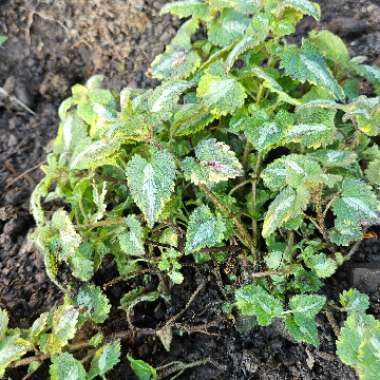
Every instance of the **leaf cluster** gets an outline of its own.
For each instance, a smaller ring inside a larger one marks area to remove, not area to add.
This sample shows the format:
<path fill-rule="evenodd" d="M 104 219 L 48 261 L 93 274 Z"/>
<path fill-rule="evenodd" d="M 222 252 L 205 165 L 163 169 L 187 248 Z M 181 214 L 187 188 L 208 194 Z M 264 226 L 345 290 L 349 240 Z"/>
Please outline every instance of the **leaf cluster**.
<path fill-rule="evenodd" d="M 145 283 L 123 295 L 119 304 L 131 324 L 134 307 L 141 302 L 170 302 L 170 289 L 184 282 L 183 264 L 192 261 L 192 265 L 224 264 L 232 258 L 235 265 L 225 284 L 232 303 L 242 315 L 255 316 L 259 325 L 266 326 L 275 318 L 280 318 L 295 341 L 319 345 L 315 318 L 326 303 L 325 297 L 318 294 L 323 284 L 350 257 L 349 247 L 362 239 L 365 230 L 379 221 L 379 182 L 380 152 L 376 142 L 380 129 L 380 69 L 366 64 L 363 58 L 351 58 L 343 40 L 329 31 L 313 31 L 296 44 L 288 40 L 305 14 L 319 20 L 320 6 L 308 0 L 185 0 L 165 5 L 162 11 L 185 19 L 173 40 L 152 64 L 151 75 L 162 83 L 153 89 L 124 88 L 120 93 L 105 88 L 102 76 L 91 77 L 85 85 L 74 85 L 71 95 L 59 108 L 60 126 L 53 148 L 43 168 L 45 176 L 33 193 L 31 207 L 37 226 L 33 238 L 40 248 L 49 277 L 67 294 L 67 304 L 48 314 L 34 345 L 53 358 L 51 373 L 53 379 L 70 367 L 82 378 L 84 367 L 68 352 L 60 352 L 75 335 L 76 326 L 87 321 L 105 323 L 111 307 L 102 289 L 94 285 L 94 276 L 106 260 L 115 264 L 121 282 L 138 277 Z M 121 351 L 118 342 L 99 347 L 87 376 L 103 376 L 118 360 Z M 3 347 L 13 347 L 2 368 L 19 359 L 29 349 L 24 336 L 11 333 L 3 337 Z M 61 332 L 59 319 L 70 311 L 70 327 Z M 368 82 L 375 96 L 360 95 L 362 81 Z M 69 269 L 73 283 L 61 283 L 60 272 Z M 140 372 L 142 363 L 130 358 L 131 366 Z M 248 285 L 239 286 L 241 276 L 252 278 Z M 367 343 L 361 355 L 370 355 Z"/>

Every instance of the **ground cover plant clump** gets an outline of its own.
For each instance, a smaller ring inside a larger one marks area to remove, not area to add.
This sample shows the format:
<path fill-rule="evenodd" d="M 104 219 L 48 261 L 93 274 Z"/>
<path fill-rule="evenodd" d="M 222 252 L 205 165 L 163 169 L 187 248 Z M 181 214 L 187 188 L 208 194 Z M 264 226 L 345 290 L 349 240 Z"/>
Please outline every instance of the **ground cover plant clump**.
<path fill-rule="evenodd" d="M 366 312 L 369 306 L 368 297 L 353 288 L 343 292 L 336 304 L 320 293 L 323 282 L 352 257 L 365 232 L 379 221 L 380 151 L 376 143 L 380 125 L 380 98 L 371 95 L 379 91 L 380 69 L 366 65 L 363 57 L 351 58 L 342 40 L 328 31 L 312 32 L 296 45 L 288 39 L 304 15 L 320 19 L 320 6 L 306 0 L 210 0 L 206 1 L 188 0 L 166 5 L 163 10 L 185 19 L 176 36 L 166 50 L 152 62 L 151 75 L 162 82 L 157 88 L 145 90 L 127 88 L 118 93 L 105 89 L 100 76 L 93 77 L 86 84 L 73 86 L 72 95 L 59 108 L 61 124 L 54 146 L 43 169 L 46 175 L 33 193 L 31 205 L 37 227 L 32 238 L 39 246 L 50 278 L 65 294 L 64 303 L 41 315 L 28 330 L 8 328 L 8 313 L 2 309 L 0 316 L 0 376 L 4 375 L 7 368 L 27 365 L 31 374 L 45 361 L 51 361 L 49 372 L 52 379 L 88 379 L 103 377 L 121 360 L 121 341 L 134 334 L 132 312 L 139 303 L 161 302 L 170 306 L 171 289 L 184 283 L 183 266 L 188 265 L 203 268 L 214 262 L 229 262 L 231 257 L 239 258 L 219 284 L 229 299 L 220 309 L 226 316 L 241 315 L 254 318 L 258 325 L 267 326 L 277 319 L 282 321 L 293 340 L 316 346 L 320 344 L 315 316 L 323 310 L 337 333 L 337 352 L 342 361 L 354 368 L 362 379 L 378 379 L 379 368 L 380 322 Z M 101 330 L 111 311 L 111 304 L 103 289 L 94 283 L 94 277 L 111 259 L 119 271 L 114 281 L 140 281 L 118 301 L 130 328 L 107 335 Z M 208 363 L 173 363 L 168 367 L 155 368 L 139 359 L 128 356 L 131 367 L 139 379 L 152 379 L 178 375 L 191 366 Z M 167 324 L 156 333 L 165 349 L 170 351 L 174 322 Z M 346 313 L 348 317 L 340 330 L 331 315 L 331 308 Z M 372 86 L 372 94 L 361 95 L 361 84 L 364 80 Z"/>

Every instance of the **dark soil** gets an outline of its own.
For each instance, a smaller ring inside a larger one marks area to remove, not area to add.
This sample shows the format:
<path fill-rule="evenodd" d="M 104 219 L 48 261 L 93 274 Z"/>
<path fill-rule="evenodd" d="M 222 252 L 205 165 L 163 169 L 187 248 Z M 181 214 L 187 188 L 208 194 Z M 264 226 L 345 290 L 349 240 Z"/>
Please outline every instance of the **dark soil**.
<path fill-rule="evenodd" d="M 57 106 L 69 93 L 70 86 L 77 82 L 82 82 L 95 73 L 103 73 L 109 78 L 108 85 L 117 88 L 127 85 L 138 86 L 150 86 L 154 82 L 145 74 L 153 57 L 160 52 L 175 32 L 178 22 L 158 15 L 159 9 L 167 1 L 139 0 L 45 0 L 0 0 L 0 33 L 9 36 L 9 40 L 0 50 L 0 87 L 11 96 L 0 96 L 0 306 L 11 312 L 11 324 L 26 327 L 43 311 L 60 301 L 62 295 L 47 279 L 40 256 L 26 238 L 34 225 L 28 210 L 30 193 L 43 174 L 38 168 L 43 161 L 49 144 L 57 130 Z M 137 309 L 133 323 L 141 329 L 161 327 L 168 319 L 182 310 L 197 287 L 205 283 L 196 299 L 178 321 L 180 329 L 189 328 L 189 333 L 175 335 L 170 353 L 166 352 L 159 341 L 142 330 L 124 344 L 125 351 L 156 365 L 162 365 L 174 360 L 189 362 L 209 358 L 213 362 L 187 371 L 182 375 L 181 379 L 355 379 L 354 371 L 339 362 L 335 355 L 334 335 L 323 315 L 319 319 L 321 342 L 320 350 L 293 343 L 280 325 L 275 324 L 269 328 L 250 330 L 250 320 L 224 321 L 220 309 L 225 300 L 212 275 L 187 269 L 185 286 L 174 288 L 171 307 L 161 304 L 149 305 L 149 310 Z M 324 16 L 323 27 L 334 31 L 347 41 L 353 54 L 369 56 L 369 61 L 380 65 L 380 0 L 320 0 Z M 343 268 L 326 286 L 326 293 L 333 299 L 343 289 L 351 286 L 357 267 L 370 263 L 369 273 L 379 266 L 380 240 L 375 238 L 364 242 L 352 263 Z M 380 281 L 379 276 L 375 275 L 355 284 L 365 290 L 371 290 L 372 312 L 380 316 L 380 293 L 375 280 Z M 126 317 L 115 308 L 111 321 L 107 327 L 110 331 L 126 329 Z M 125 359 L 113 373 L 112 379 L 133 378 Z M 111 299 L 118 299 L 128 287 L 118 284 L 107 290 Z M 313 26 L 313 21 L 307 19 L 301 25 L 300 32 L 305 32 Z M 48 377 L 43 369 L 32 378 L 42 380 Z M 14 380 L 22 379 L 21 371 L 9 374 Z M 14 97 L 26 105 L 30 111 L 18 105 Z"/>

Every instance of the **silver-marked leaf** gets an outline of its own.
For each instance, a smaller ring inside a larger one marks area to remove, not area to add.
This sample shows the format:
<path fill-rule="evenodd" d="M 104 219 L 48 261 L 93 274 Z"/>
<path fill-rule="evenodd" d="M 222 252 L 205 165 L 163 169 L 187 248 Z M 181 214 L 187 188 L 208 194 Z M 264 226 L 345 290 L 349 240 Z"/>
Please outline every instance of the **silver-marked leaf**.
<path fill-rule="evenodd" d="M 350 56 L 347 46 L 341 38 L 333 33 L 327 30 L 317 31 L 311 32 L 308 40 L 312 45 L 316 47 L 321 54 L 326 58 L 336 64 L 345 65 L 349 62 Z"/>
<path fill-rule="evenodd" d="M 73 224 L 67 212 L 63 209 L 58 209 L 60 210 L 55 211 L 52 217 L 51 222 L 51 226 L 59 235 L 59 239 L 55 242 L 56 249 L 55 255 L 61 260 L 66 260 L 75 255 L 76 252 L 79 247 L 82 240 L 81 236 L 77 233 Z"/>
<path fill-rule="evenodd" d="M 243 316 L 256 316 L 258 323 L 262 326 L 268 326 L 275 317 L 280 317 L 283 312 L 283 307 L 280 301 L 260 286 L 251 284 L 240 288 L 235 291 L 235 304 Z"/>
<path fill-rule="evenodd" d="M 157 87 L 149 98 L 149 107 L 151 112 L 159 114 L 162 119 L 167 119 L 170 115 L 179 99 L 180 95 L 187 89 L 191 86 L 191 83 L 181 80 L 176 81 L 169 81 Z"/>
<path fill-rule="evenodd" d="M 111 309 L 111 306 L 107 297 L 102 291 L 101 288 L 94 285 L 85 285 L 80 288 L 78 293 L 75 298 L 75 301 L 79 308 L 83 308 L 87 311 L 85 314 L 95 322 L 98 323 L 102 323 L 106 320 Z"/>
<path fill-rule="evenodd" d="M 144 243 L 144 238 L 143 229 L 140 222 L 135 215 L 130 215 L 125 219 L 126 227 L 128 227 L 128 231 L 120 234 L 118 236 L 119 241 L 121 250 L 128 256 L 142 256 L 145 254 Z"/>
<path fill-rule="evenodd" d="M 222 77 L 209 74 L 206 74 L 201 77 L 197 90 L 197 95 L 202 99 L 202 103 L 210 110 L 210 112 L 216 116 L 226 115 L 233 112 L 237 109 L 243 106 L 246 96 L 247 96 L 244 88 L 234 77 Z"/>
<path fill-rule="evenodd" d="M 256 15 L 253 19 L 251 24 L 244 37 L 236 44 L 227 57 L 224 65 L 226 74 L 232 69 L 234 64 L 239 58 L 242 55 L 246 52 L 256 47 L 261 43 L 265 41 L 269 33 L 269 18 L 265 16 L 261 15 Z"/>
<path fill-rule="evenodd" d="M 353 164 L 353 163 L 357 162 L 358 158 L 357 154 L 355 152 L 347 150 L 348 151 L 342 150 L 319 150 L 308 154 L 313 158 L 321 163 L 323 167 L 330 168 L 338 167 L 346 168 Z"/>
<path fill-rule="evenodd" d="M 297 295 L 290 298 L 289 304 L 290 310 L 293 314 L 296 321 L 303 318 L 314 318 L 322 309 L 326 302 L 326 297 L 318 295 L 308 295 L 305 294 L 301 295 Z"/>
<path fill-rule="evenodd" d="M 82 364 L 79 360 L 75 359 L 73 355 L 67 352 L 64 352 L 52 358 L 52 364 L 50 365 L 49 372 L 51 380 L 87 380 L 87 375 L 85 369 Z"/>
<path fill-rule="evenodd" d="M 293 316 L 287 316 L 285 320 L 285 324 L 288 332 L 297 342 L 302 342 L 310 344 L 318 347 L 320 343 L 318 335 L 318 332 L 315 320 L 312 318 L 304 318 L 297 321 L 295 319 Z"/>
<path fill-rule="evenodd" d="M 306 266 L 311 269 L 316 273 L 319 278 L 328 278 L 332 276 L 336 272 L 337 268 L 337 263 L 334 259 L 327 257 L 327 255 L 323 253 L 318 253 L 320 254 L 315 254 L 308 257 L 304 259 Z"/>
<path fill-rule="evenodd" d="M 235 178 L 242 175 L 242 166 L 234 153 L 229 146 L 212 138 L 200 142 L 195 149 L 195 153 L 196 159 L 192 158 L 187 158 L 182 162 L 182 166 L 186 178 L 190 179 L 194 184 L 205 184 L 209 186 L 222 181 Z"/>
<path fill-rule="evenodd" d="M 360 292 L 356 289 L 352 289 L 346 290 L 341 293 L 339 299 L 340 303 L 344 309 L 348 314 L 355 313 L 365 313 L 369 307 L 370 303 L 368 295 Z"/>
<path fill-rule="evenodd" d="M 251 70 L 253 74 L 254 74 L 259 78 L 263 80 L 263 84 L 268 90 L 277 94 L 281 100 L 285 102 L 296 106 L 300 104 L 300 101 L 289 96 L 282 87 L 270 74 L 260 67 L 255 67 Z"/>
<path fill-rule="evenodd" d="M 250 128 L 245 131 L 248 141 L 259 151 L 264 151 L 276 145 L 281 139 L 283 135 L 283 131 L 279 124 L 274 121 L 268 121 L 255 128 Z"/>
<path fill-rule="evenodd" d="M 58 307 L 55 311 L 53 315 L 52 322 L 52 334 L 59 339 L 63 346 L 64 345 L 75 336 L 76 328 L 77 323 L 79 315 L 79 311 L 75 307 L 68 305 L 63 305 Z"/>
<path fill-rule="evenodd" d="M 152 70 L 154 78 L 162 80 L 171 78 L 172 79 L 185 79 L 195 72 L 201 63 L 201 59 L 197 52 L 191 50 L 179 49 L 170 49 L 168 48 L 166 52 L 156 57 L 152 64 Z"/>
<path fill-rule="evenodd" d="M 305 45 L 301 48 L 290 46 L 285 47 L 283 52 L 281 55 L 281 66 L 290 77 L 303 83 L 307 81 L 317 86 L 324 88 L 338 100 L 344 100 L 345 96 L 344 92 L 330 71 L 324 59 L 316 49 L 309 45 Z"/>
<path fill-rule="evenodd" d="M 161 14 L 171 13 L 181 18 L 191 17 L 190 16 L 197 18 L 203 18 L 207 16 L 209 12 L 208 5 L 201 0 L 185 0 L 181 1 L 176 1 L 165 5 L 161 10 Z"/>
<path fill-rule="evenodd" d="M 118 364 L 120 360 L 121 352 L 121 347 L 120 340 L 116 340 L 106 344 L 97 350 L 91 362 L 91 366 L 88 375 L 89 380 L 93 379 L 98 376 L 104 378 L 106 373 L 108 372 Z"/>
<path fill-rule="evenodd" d="M 183 104 L 179 109 L 174 115 L 172 127 L 173 132 L 177 136 L 185 136 L 194 134 L 201 131 L 207 127 L 216 117 L 206 110 L 204 105 L 196 103 Z"/>
<path fill-rule="evenodd" d="M 271 234 L 278 228 L 283 226 L 286 222 L 301 215 L 303 211 L 306 207 L 309 201 L 310 195 L 306 189 L 301 187 L 296 191 L 289 187 L 288 187 L 281 191 L 270 205 L 267 213 L 265 217 L 262 234 L 264 238 L 268 237 Z"/>
<path fill-rule="evenodd" d="M 216 246 L 222 242 L 226 231 L 226 227 L 221 215 L 215 216 L 211 211 L 208 206 L 200 206 L 194 210 L 190 216 L 186 236 L 186 243 L 185 250 L 186 254 L 196 252 L 206 247 L 212 247 Z"/>
<path fill-rule="evenodd" d="M 348 317 L 340 331 L 340 334 L 336 343 L 338 356 L 342 361 L 344 363 L 353 367 L 357 365 L 359 361 L 359 352 L 361 344 L 368 338 L 371 332 L 379 328 L 379 322 L 371 315 L 366 315 L 362 313 L 351 313 Z"/>
<path fill-rule="evenodd" d="M 137 154 L 134 155 L 127 165 L 127 175 L 128 183 L 133 199 L 145 216 L 149 227 L 152 227 L 158 219 L 159 214 L 170 197 L 174 189 L 175 172 L 176 168 L 173 156 L 168 152 L 164 150 L 151 149 L 151 156 L 149 161 Z"/>
<path fill-rule="evenodd" d="M 310 148 L 314 148 L 314 149 L 331 144 L 335 139 L 335 135 L 336 131 L 335 127 L 333 127 L 323 124 L 297 124 L 292 126 L 287 130 L 286 135 L 287 142 L 299 143 L 304 146 Z"/>
<path fill-rule="evenodd" d="M 14 335 L 8 336 L 0 340 L 0 378 L 3 378 L 6 368 L 13 362 L 19 359 L 27 353 L 28 351 L 33 349 L 33 346 L 27 341 L 21 338 L 16 334 Z"/>
<path fill-rule="evenodd" d="M 119 143 L 113 139 L 112 141 L 106 140 L 99 140 L 92 143 L 74 154 L 69 167 L 73 170 L 79 170 L 92 169 L 109 164 L 115 164 L 115 157 L 113 156 L 119 148 Z"/>
<path fill-rule="evenodd" d="M 341 195 L 338 199 L 334 201 L 332 206 L 337 222 L 344 223 L 350 221 L 359 225 L 363 223 L 368 224 L 378 221 L 379 215 L 378 217 L 379 205 L 376 196 L 370 187 L 360 180 L 347 178 L 342 182 Z"/>
<path fill-rule="evenodd" d="M 282 9 L 288 8 L 292 8 L 306 15 L 312 16 L 312 17 L 318 21 L 319 21 L 321 16 L 321 12 L 319 4 L 316 3 L 308 0 L 280 0 L 279 3 L 279 8 Z"/>
<path fill-rule="evenodd" d="M 250 22 L 250 18 L 232 9 L 225 9 L 221 12 L 220 16 L 213 21 L 209 23 L 208 28 L 208 38 L 211 43 L 217 46 L 221 47 L 225 47 L 234 42 L 243 36 Z"/>
<path fill-rule="evenodd" d="M 199 29 L 199 21 L 193 18 L 184 23 L 179 29 L 176 35 L 168 46 L 163 54 L 157 56 L 151 64 L 152 72 L 153 77 L 160 80 L 169 79 L 185 79 L 193 73 L 194 73 L 201 63 L 201 59 L 198 53 L 192 49 L 191 36 Z"/>
<path fill-rule="evenodd" d="M 91 216 L 91 220 L 94 224 L 95 223 L 103 218 L 105 214 L 107 206 L 105 202 L 105 198 L 107 194 L 107 184 L 104 180 L 103 182 L 100 189 L 93 182 L 93 200 L 95 204 L 97 209 L 95 213 Z"/>

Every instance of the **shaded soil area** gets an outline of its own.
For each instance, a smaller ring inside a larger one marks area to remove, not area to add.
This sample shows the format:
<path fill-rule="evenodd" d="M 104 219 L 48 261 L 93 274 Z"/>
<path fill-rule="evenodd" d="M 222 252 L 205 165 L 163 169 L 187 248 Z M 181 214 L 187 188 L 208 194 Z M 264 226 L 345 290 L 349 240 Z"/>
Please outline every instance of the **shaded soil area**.
<path fill-rule="evenodd" d="M 82 82 L 95 73 L 103 73 L 109 78 L 108 85 L 118 89 L 126 85 L 150 87 L 154 82 L 146 74 L 150 63 L 175 33 L 179 23 L 169 17 L 159 16 L 159 8 L 168 1 L 138 0 L 45 0 L 0 0 L 0 33 L 9 36 L 8 42 L 0 48 L 0 203 L 0 306 L 10 311 L 13 325 L 26 327 L 42 312 L 61 300 L 61 295 L 46 277 L 41 259 L 27 238 L 34 225 L 28 210 L 30 193 L 43 174 L 37 169 L 43 161 L 50 142 L 57 131 L 57 106 L 69 93 L 70 86 L 77 82 Z M 216 272 L 223 274 L 223 268 L 215 268 L 211 271 L 197 272 L 190 268 L 186 270 L 186 280 L 184 286 L 174 288 L 171 306 L 160 303 L 136 309 L 133 323 L 142 330 L 125 342 L 124 350 L 155 365 L 162 365 L 174 360 L 190 362 L 210 358 L 210 362 L 185 372 L 180 379 L 355 379 L 354 372 L 339 362 L 335 355 L 335 337 L 323 315 L 319 320 L 321 347 L 317 349 L 293 343 L 281 326 L 276 324 L 266 329 L 251 328 L 252 320 L 224 320 L 220 311 L 225 299 L 214 278 Z M 365 0 L 321 0 L 323 15 L 323 26 L 342 36 L 348 43 L 353 54 L 369 56 L 369 61 L 380 65 L 380 2 Z M 352 263 L 341 269 L 326 287 L 327 294 L 335 299 L 339 291 L 353 284 L 370 293 L 373 313 L 380 315 L 380 297 L 375 270 L 380 264 L 380 240 L 374 238 L 364 242 Z M 171 352 L 167 353 L 155 337 L 144 333 L 144 329 L 160 327 L 168 320 L 184 309 L 192 294 L 201 286 L 199 294 L 177 321 L 176 331 L 182 333 L 174 337 Z M 111 332 L 128 328 L 125 316 L 115 306 L 107 329 Z M 115 301 L 134 284 L 117 284 L 107 290 L 108 297 Z M 112 379 L 133 378 L 127 364 L 120 364 L 112 375 Z M 314 22 L 307 18 L 300 27 L 300 33 L 309 30 Z M 109 281 L 111 272 L 99 274 L 99 282 Z M 33 379 L 48 378 L 43 368 Z M 11 373 L 12 379 L 22 379 L 22 372 Z"/>

